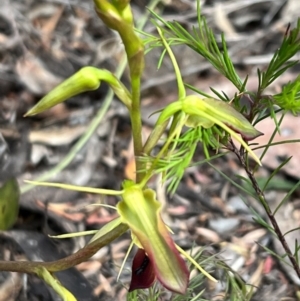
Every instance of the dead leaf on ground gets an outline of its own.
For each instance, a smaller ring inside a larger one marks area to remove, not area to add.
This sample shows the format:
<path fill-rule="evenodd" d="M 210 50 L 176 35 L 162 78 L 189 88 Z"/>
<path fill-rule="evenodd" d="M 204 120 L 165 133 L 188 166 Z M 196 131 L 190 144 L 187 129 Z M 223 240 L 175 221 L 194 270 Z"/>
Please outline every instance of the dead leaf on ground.
<path fill-rule="evenodd" d="M 88 126 L 79 125 L 72 127 L 68 126 L 58 127 L 54 127 L 30 131 L 29 135 L 29 139 L 31 143 L 35 143 L 44 144 L 52 146 L 57 146 L 68 145 L 81 136 L 85 131 L 87 127 Z"/>
<path fill-rule="evenodd" d="M 38 200 L 36 202 L 38 206 L 42 208 L 46 208 L 50 211 L 61 217 L 62 217 L 66 218 L 75 222 L 78 222 L 83 220 L 85 216 L 83 213 L 75 212 L 70 212 L 72 207 L 72 204 L 68 202 L 69 203 L 47 203 L 47 206 L 42 202 Z M 69 211 L 70 213 L 66 212 Z"/>
<path fill-rule="evenodd" d="M 26 86 L 31 92 L 37 95 L 43 95 L 47 93 L 56 86 L 64 80 L 57 75 L 52 73 L 46 68 L 41 60 L 35 55 L 28 52 L 25 57 L 19 60 L 16 65 L 16 71 L 20 79 Z"/>

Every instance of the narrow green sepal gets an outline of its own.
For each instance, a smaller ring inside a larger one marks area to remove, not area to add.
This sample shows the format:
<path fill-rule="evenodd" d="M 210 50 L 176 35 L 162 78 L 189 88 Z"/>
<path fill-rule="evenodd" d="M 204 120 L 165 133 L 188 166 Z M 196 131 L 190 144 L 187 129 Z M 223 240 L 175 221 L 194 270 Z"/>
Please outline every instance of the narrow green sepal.
<path fill-rule="evenodd" d="M 89 244 L 106 235 L 121 224 L 121 219 L 119 218 L 117 218 L 113 220 L 104 225 L 102 228 L 97 231 L 97 232 L 92 238 L 89 242 Z"/>
<path fill-rule="evenodd" d="M 55 292 L 61 297 L 63 301 L 77 301 L 77 300 L 70 291 L 69 291 L 64 287 L 61 284 L 57 278 L 49 272 L 46 268 L 41 266 L 36 268 L 36 272 L 37 276 L 44 280 L 50 287 L 52 287 Z"/>

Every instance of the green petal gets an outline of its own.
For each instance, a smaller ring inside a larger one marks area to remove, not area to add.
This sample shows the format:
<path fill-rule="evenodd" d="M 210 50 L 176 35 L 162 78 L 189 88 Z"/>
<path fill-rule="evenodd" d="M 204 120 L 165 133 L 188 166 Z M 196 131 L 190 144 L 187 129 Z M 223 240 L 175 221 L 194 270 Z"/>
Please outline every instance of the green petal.
<path fill-rule="evenodd" d="M 201 117 L 210 120 L 219 126 L 230 135 L 238 141 L 259 165 L 261 165 L 260 160 L 245 141 L 246 140 L 250 140 L 262 134 L 262 133 L 256 130 L 245 117 L 238 112 L 233 109 L 230 105 L 216 100 L 205 102 L 209 99 L 202 99 L 196 96 L 189 96 L 183 100 L 182 110 L 187 114 Z M 238 132 L 242 137 L 238 136 L 236 132 Z M 229 113 L 232 112 L 232 115 Z"/>
<path fill-rule="evenodd" d="M 161 204 L 155 200 L 155 192 L 149 189 L 143 190 L 137 185 L 131 185 L 133 186 L 124 188 L 123 200 L 117 205 L 117 209 L 121 217 L 123 223 L 126 223 L 142 245 L 150 259 L 154 267 L 157 279 L 168 289 L 178 293 L 185 293 L 187 286 L 189 277 L 189 273 L 184 261 L 181 257 L 174 243 L 166 226 L 159 215 Z"/>
<path fill-rule="evenodd" d="M 205 98 L 203 99 L 197 96 L 194 95 L 186 97 L 183 101 L 183 110 L 188 114 L 192 116 L 199 115 L 201 123 L 203 121 L 203 117 L 195 112 L 194 109 L 201 111 L 225 124 L 236 132 L 240 134 L 246 140 L 251 140 L 263 134 L 259 131 L 255 129 L 252 125 L 242 114 L 237 111 L 228 103 L 211 98 Z"/>

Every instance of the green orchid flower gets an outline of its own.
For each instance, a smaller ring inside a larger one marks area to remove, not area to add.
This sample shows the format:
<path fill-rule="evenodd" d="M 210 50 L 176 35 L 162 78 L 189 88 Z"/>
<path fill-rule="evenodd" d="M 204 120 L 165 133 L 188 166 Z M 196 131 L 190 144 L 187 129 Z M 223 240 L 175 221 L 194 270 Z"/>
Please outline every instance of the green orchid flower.
<path fill-rule="evenodd" d="M 170 118 L 179 114 L 181 115 L 181 120 L 184 120 L 184 124 L 180 123 L 180 126 L 186 125 L 186 126 L 194 128 L 200 126 L 207 129 L 215 125 L 217 125 L 234 138 L 244 147 L 257 163 L 261 165 L 260 160 L 250 148 L 246 142 L 264 134 L 254 128 L 252 124 L 240 113 L 233 108 L 230 104 L 211 98 L 202 98 L 196 95 L 190 95 L 181 100 L 179 100 L 168 105 L 161 113 L 157 121 L 156 125 L 159 126 L 165 123 Z M 178 129 L 177 132 L 181 132 Z"/>
<path fill-rule="evenodd" d="M 157 279 L 169 290 L 179 293 L 185 293 L 188 284 L 189 272 L 174 243 L 166 226 L 162 220 L 159 213 L 161 206 L 159 202 L 155 200 L 155 192 L 149 189 L 143 190 L 138 185 L 128 181 L 124 182 L 124 192 L 122 196 L 123 200 L 117 205 L 117 210 L 121 217 L 122 222 L 127 224 L 142 246 L 150 261 L 154 268 Z"/>
<path fill-rule="evenodd" d="M 122 199 L 117 205 L 116 209 L 120 217 L 108 223 L 98 231 L 91 240 L 90 243 L 102 236 L 107 234 L 121 223 L 128 225 L 132 233 L 133 243 L 137 245 L 139 249 L 135 257 L 133 264 L 131 285 L 129 290 L 150 287 L 156 279 L 160 281 L 163 286 L 174 292 L 184 294 L 187 288 L 189 277 L 189 272 L 180 252 L 190 261 L 206 276 L 211 280 L 216 282 L 216 280 L 199 266 L 190 256 L 174 243 L 170 231 L 163 221 L 160 214 L 161 205 L 155 198 L 155 192 L 150 189 L 144 189 L 140 184 L 136 184 L 131 181 L 124 181 L 122 191 L 116 191 L 56 183 L 45 183 L 26 181 L 29 183 L 44 186 L 54 187 L 84 192 L 112 195 L 120 195 Z M 60 238 L 72 237 L 86 234 L 83 232 L 75 235 L 71 234 L 55 237 Z M 92 234 L 89 230 L 88 234 Z M 143 275 L 143 280 L 140 276 Z"/>

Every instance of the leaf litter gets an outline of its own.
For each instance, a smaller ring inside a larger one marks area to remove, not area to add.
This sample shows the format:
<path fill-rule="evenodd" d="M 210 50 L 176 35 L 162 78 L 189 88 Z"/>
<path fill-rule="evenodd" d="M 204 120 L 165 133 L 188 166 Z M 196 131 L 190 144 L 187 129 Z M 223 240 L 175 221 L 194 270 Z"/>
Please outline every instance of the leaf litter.
<path fill-rule="evenodd" d="M 90 118 L 95 115 L 107 90 L 104 86 L 97 91 L 72 98 L 65 104 L 30 120 L 22 118 L 23 114 L 42 96 L 61 81 L 87 64 L 114 71 L 119 61 L 123 50 L 116 35 L 105 28 L 95 15 L 92 2 L 70 1 L 47 1 L 3 0 L 0 16 L 0 130 L 3 149 L 1 153 L 1 182 L 15 175 L 22 185 L 22 179 L 34 179 L 51 169 L 64 158 L 88 126 Z M 251 300 L 296 300 L 297 286 L 300 280 L 294 278 L 293 273 L 265 251 L 265 247 L 280 252 L 276 239 L 253 221 L 253 212 L 249 207 L 260 210 L 254 200 L 241 194 L 239 190 L 227 182 L 208 165 L 199 165 L 188 169 L 178 190 L 171 198 L 160 185 L 158 180 L 151 183 L 165 203 L 164 219 L 173 230 L 175 241 L 187 250 L 192 249 L 194 244 L 207 247 L 210 254 L 217 254 L 234 271 L 253 287 L 255 292 Z M 119 201 L 114 197 L 105 197 L 39 187 L 22 194 L 19 217 L 13 229 L 1 235 L 1 239 L 0 256 L 6 260 L 7 249 L 13 250 L 10 258 L 18 259 L 17 255 L 21 247 L 23 259 L 32 260 L 33 256 L 43 252 L 46 260 L 59 258 L 61 248 L 68 254 L 81 247 L 77 239 L 45 241 L 45 236 L 91 229 L 97 229 L 115 216 L 115 212 L 109 209 L 86 207 L 92 203 L 115 205 Z M 230 53 L 242 76 L 249 74 L 248 86 L 256 87 L 256 67 L 263 68 L 278 45 L 287 25 L 296 21 L 300 1 L 243 1 L 231 0 L 212 5 L 209 1 L 203 1 L 202 12 L 217 35 L 225 31 Z M 129 119 L 118 101 L 114 101 L 105 123 L 99 126 L 94 136 L 63 171 L 55 175 L 52 180 L 73 184 L 118 189 L 125 173 L 130 178 L 134 178 Z M 125 235 L 89 261 L 78 266 L 71 290 L 79 283 L 85 283 L 90 289 L 81 300 L 124 300 L 130 279 L 130 263 L 126 262 L 124 271 L 117 283 L 116 278 L 129 243 L 129 236 Z M 176 99 L 173 69 L 168 60 L 164 61 L 159 71 L 156 67 L 160 53 L 155 50 L 147 56 L 146 69 L 143 81 L 143 120 L 150 128 L 153 122 L 147 117 L 164 103 Z M 182 47 L 174 48 L 174 52 L 187 82 L 208 93 L 210 86 L 233 97 L 235 90 L 195 53 Z M 284 144 L 277 147 L 272 147 L 263 161 L 264 168 L 257 175 L 266 179 L 284 158 L 294 156 L 280 174 L 280 180 L 286 183 L 299 181 L 299 170 L 297 144 Z M 196 8 L 193 1 L 164 1 L 166 6 L 163 16 L 171 20 L 180 20 L 188 26 L 193 25 L 196 19 Z M 299 226 L 299 191 L 297 190 L 278 212 L 277 218 L 286 231 Z M 15 293 L 5 300 L 37 300 L 38 290 L 32 279 L 24 286 L 17 278 L 13 280 Z M 215 166 L 230 177 L 245 176 L 232 155 L 226 159 L 220 158 L 214 161 Z M 275 141 L 282 139 L 298 139 L 298 127 L 293 116 L 285 116 L 281 136 L 276 135 Z M 221 300 L 226 295 L 224 283 L 214 285 L 206 283 L 204 297 L 213 300 Z M 280 91 L 281 86 L 297 76 L 297 66 L 270 87 L 270 93 Z M 275 182 L 269 189 L 270 202 L 278 203 L 286 191 Z M 273 127 L 272 120 L 266 120 L 260 126 L 265 135 L 256 140 L 259 144 L 267 143 L 269 135 L 267 131 Z M 7 287 L 12 275 L 1 273 L 0 296 L 7 296 Z M 145 1 L 132 1 L 136 12 L 140 14 L 144 11 Z M 55 300 L 46 287 L 43 291 L 44 300 Z M 204 159 L 200 146 L 194 162 Z M 25 240 L 34 243 L 34 250 L 22 245 Z M 297 236 L 299 230 L 292 233 L 291 246 Z M 146 29 L 155 31 L 150 22 Z M 45 247 L 48 243 L 52 246 L 50 252 Z M 12 247 L 7 247 L 8 236 Z"/>

